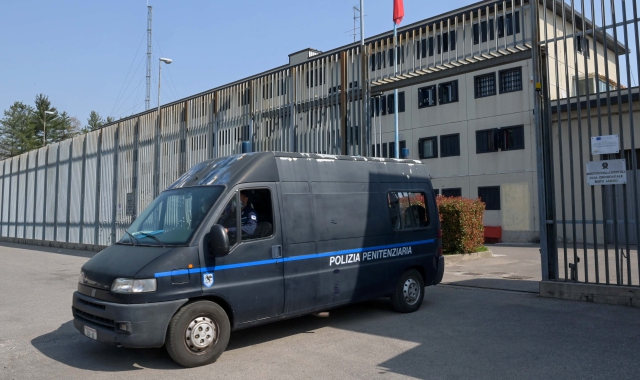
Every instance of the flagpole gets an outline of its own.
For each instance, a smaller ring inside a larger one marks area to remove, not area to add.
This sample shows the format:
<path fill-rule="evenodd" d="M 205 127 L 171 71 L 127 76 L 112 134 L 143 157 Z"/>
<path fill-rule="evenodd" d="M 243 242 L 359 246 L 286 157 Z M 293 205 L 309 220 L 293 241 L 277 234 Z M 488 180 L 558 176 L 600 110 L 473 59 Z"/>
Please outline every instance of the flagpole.
<path fill-rule="evenodd" d="M 395 135 L 395 139 L 394 150 L 395 158 L 399 158 L 399 141 L 398 118 L 398 90 L 397 87 L 394 91 L 394 117 Z M 397 41 L 397 24 L 398 23 L 394 22 L 394 45 L 393 49 L 394 71 L 394 75 L 397 76 L 397 64 L 398 60 Z"/>

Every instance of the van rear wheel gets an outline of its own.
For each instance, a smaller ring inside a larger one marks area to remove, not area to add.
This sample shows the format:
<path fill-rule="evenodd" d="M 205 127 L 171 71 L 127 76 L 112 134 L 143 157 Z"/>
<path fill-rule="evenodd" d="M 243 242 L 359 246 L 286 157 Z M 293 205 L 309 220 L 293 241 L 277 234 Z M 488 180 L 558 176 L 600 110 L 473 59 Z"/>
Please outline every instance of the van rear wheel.
<path fill-rule="evenodd" d="M 391 302 L 394 309 L 399 312 L 404 313 L 408 313 L 413 312 L 419 309 L 424 297 L 424 282 L 420 273 L 414 269 L 409 269 L 401 275 L 394 292 L 391 296 Z"/>
<path fill-rule="evenodd" d="M 174 315 L 170 322 L 165 345 L 168 352 L 172 359 L 184 367 L 195 367 L 209 364 L 215 362 L 226 348 L 230 335 L 230 324 L 226 312 L 218 304 L 208 301 L 198 301 L 184 306 Z"/>

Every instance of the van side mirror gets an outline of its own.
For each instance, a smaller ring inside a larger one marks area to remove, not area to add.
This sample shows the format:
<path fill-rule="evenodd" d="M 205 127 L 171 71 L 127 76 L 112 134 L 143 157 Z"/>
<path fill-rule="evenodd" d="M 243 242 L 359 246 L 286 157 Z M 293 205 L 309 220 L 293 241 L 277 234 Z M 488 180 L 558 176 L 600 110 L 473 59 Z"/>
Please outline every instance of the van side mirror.
<path fill-rule="evenodd" d="M 229 239 L 227 233 L 222 225 L 216 224 L 211 227 L 209 235 L 209 240 L 208 244 L 209 254 L 216 257 L 221 257 L 226 256 L 229 252 Z"/>

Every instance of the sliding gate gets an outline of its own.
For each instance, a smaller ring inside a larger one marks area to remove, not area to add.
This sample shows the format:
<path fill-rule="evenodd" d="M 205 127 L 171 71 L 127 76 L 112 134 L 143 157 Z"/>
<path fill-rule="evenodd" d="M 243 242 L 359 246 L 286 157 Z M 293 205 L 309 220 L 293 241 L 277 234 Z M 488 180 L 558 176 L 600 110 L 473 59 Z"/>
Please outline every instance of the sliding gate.
<path fill-rule="evenodd" d="M 535 51 L 537 94 L 535 107 L 538 139 L 539 197 L 541 224 L 541 249 L 544 280 L 569 281 L 586 283 L 639 286 L 640 262 L 638 258 L 640 174 L 637 169 L 640 152 L 636 138 L 640 132 L 640 103 L 638 87 L 640 58 L 638 7 L 637 1 L 609 0 L 568 1 L 540 0 L 538 10 L 537 35 L 539 39 Z"/>

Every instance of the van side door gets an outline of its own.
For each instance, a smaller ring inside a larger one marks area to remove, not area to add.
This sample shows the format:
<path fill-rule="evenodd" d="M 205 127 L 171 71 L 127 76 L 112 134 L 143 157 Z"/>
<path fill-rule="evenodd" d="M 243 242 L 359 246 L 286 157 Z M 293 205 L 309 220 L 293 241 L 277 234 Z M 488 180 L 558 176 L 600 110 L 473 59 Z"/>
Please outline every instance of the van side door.
<path fill-rule="evenodd" d="M 278 205 L 275 183 L 253 183 L 245 186 L 237 186 L 229 197 L 223 200 L 225 207 L 214 216 L 217 224 L 221 224 L 227 229 L 231 248 L 227 256 L 215 258 L 205 255 L 207 269 L 212 268 L 213 282 L 210 286 L 203 276 L 203 293 L 221 296 L 230 302 L 235 314 L 236 325 L 281 315 L 284 308 L 284 281 L 282 255 L 282 233 L 280 225 L 280 211 Z"/>

